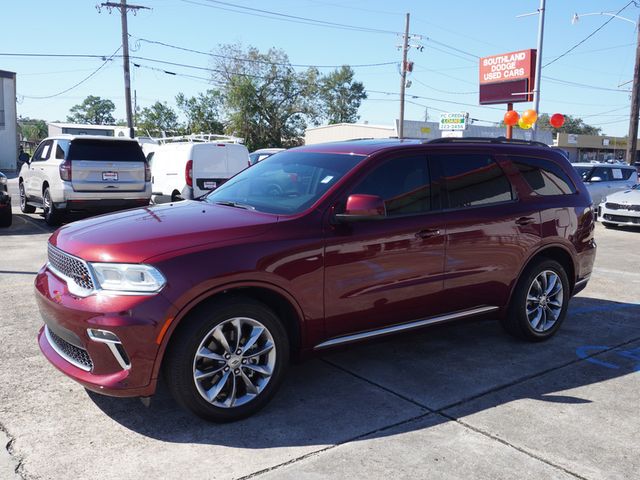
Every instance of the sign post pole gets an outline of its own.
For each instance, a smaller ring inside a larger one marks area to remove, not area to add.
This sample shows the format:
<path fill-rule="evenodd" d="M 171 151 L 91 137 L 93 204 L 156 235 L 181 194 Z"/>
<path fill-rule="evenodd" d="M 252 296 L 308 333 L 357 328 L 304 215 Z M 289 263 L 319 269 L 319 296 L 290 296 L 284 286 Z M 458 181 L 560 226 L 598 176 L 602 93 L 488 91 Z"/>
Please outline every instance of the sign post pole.
<path fill-rule="evenodd" d="M 511 139 L 512 139 L 513 126 L 509 125 L 507 125 L 506 128 L 506 138 L 510 140 Z M 513 103 L 508 103 L 507 106 L 507 111 L 512 111 L 513 109 Z"/>

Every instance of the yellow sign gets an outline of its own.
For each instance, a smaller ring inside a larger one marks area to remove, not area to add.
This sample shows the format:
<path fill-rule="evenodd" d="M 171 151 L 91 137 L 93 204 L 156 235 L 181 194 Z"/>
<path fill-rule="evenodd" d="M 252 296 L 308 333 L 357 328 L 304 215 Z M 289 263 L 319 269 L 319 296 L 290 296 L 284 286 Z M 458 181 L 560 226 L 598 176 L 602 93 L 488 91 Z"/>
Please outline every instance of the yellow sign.
<path fill-rule="evenodd" d="M 431 128 L 427 127 L 421 127 L 420 129 L 421 133 L 426 134 L 430 133 L 431 132 Z"/>

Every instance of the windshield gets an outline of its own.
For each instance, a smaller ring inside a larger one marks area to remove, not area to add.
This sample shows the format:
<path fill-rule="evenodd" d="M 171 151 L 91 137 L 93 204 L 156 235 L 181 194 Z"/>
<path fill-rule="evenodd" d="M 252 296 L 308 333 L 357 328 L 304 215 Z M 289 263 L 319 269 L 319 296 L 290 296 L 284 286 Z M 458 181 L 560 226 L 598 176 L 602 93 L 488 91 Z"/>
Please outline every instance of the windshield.
<path fill-rule="evenodd" d="M 343 176 L 363 159 L 362 155 L 301 152 L 293 150 L 270 157 L 243 171 L 205 197 L 203 201 L 252 209 L 262 212 L 278 214 L 295 214 L 303 211 L 315 203 L 328 189 L 339 181 Z"/>
<path fill-rule="evenodd" d="M 594 167 L 588 166 L 573 166 L 576 171 L 580 176 L 583 181 L 587 179 L 593 168 Z"/>

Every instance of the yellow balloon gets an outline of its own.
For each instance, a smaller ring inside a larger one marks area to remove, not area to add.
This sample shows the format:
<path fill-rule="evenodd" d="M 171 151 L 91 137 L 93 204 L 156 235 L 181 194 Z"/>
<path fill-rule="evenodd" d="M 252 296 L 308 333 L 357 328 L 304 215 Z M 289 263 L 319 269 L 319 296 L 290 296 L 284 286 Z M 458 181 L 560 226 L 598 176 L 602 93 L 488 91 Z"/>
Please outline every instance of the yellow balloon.
<path fill-rule="evenodd" d="M 518 121 L 518 126 L 522 129 L 526 130 L 531 128 L 532 126 L 532 124 L 528 123 L 521 118 Z"/>

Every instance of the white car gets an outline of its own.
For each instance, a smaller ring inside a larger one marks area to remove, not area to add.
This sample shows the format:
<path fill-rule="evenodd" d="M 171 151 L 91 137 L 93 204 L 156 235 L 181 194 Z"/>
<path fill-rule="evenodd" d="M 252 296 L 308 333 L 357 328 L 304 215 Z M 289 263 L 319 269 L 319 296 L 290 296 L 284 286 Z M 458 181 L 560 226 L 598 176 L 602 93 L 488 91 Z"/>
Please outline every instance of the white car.
<path fill-rule="evenodd" d="M 249 154 L 250 161 L 251 165 L 253 165 L 277 153 L 286 150 L 283 148 L 265 148 L 263 149 L 259 149 Z"/>
<path fill-rule="evenodd" d="M 640 226 L 640 185 L 635 185 L 630 189 L 612 194 L 605 197 L 598 208 L 598 217 L 605 227 L 615 226 Z"/>
<path fill-rule="evenodd" d="M 49 225 L 55 226 L 62 222 L 67 212 L 73 211 L 106 212 L 126 208 L 148 205 L 151 197 L 151 172 L 138 143 L 134 140 L 101 136 L 75 135 L 62 135 L 48 138 L 40 143 L 29 162 L 24 164 L 20 170 L 18 182 L 21 210 L 25 213 L 33 213 L 38 208 L 43 208 L 45 220 Z"/>
<path fill-rule="evenodd" d="M 627 164 L 591 163 L 575 163 L 571 164 L 581 177 L 587 188 L 595 205 L 599 205 L 603 198 L 618 191 L 627 190 L 638 183 L 638 175 L 635 167 Z"/>

